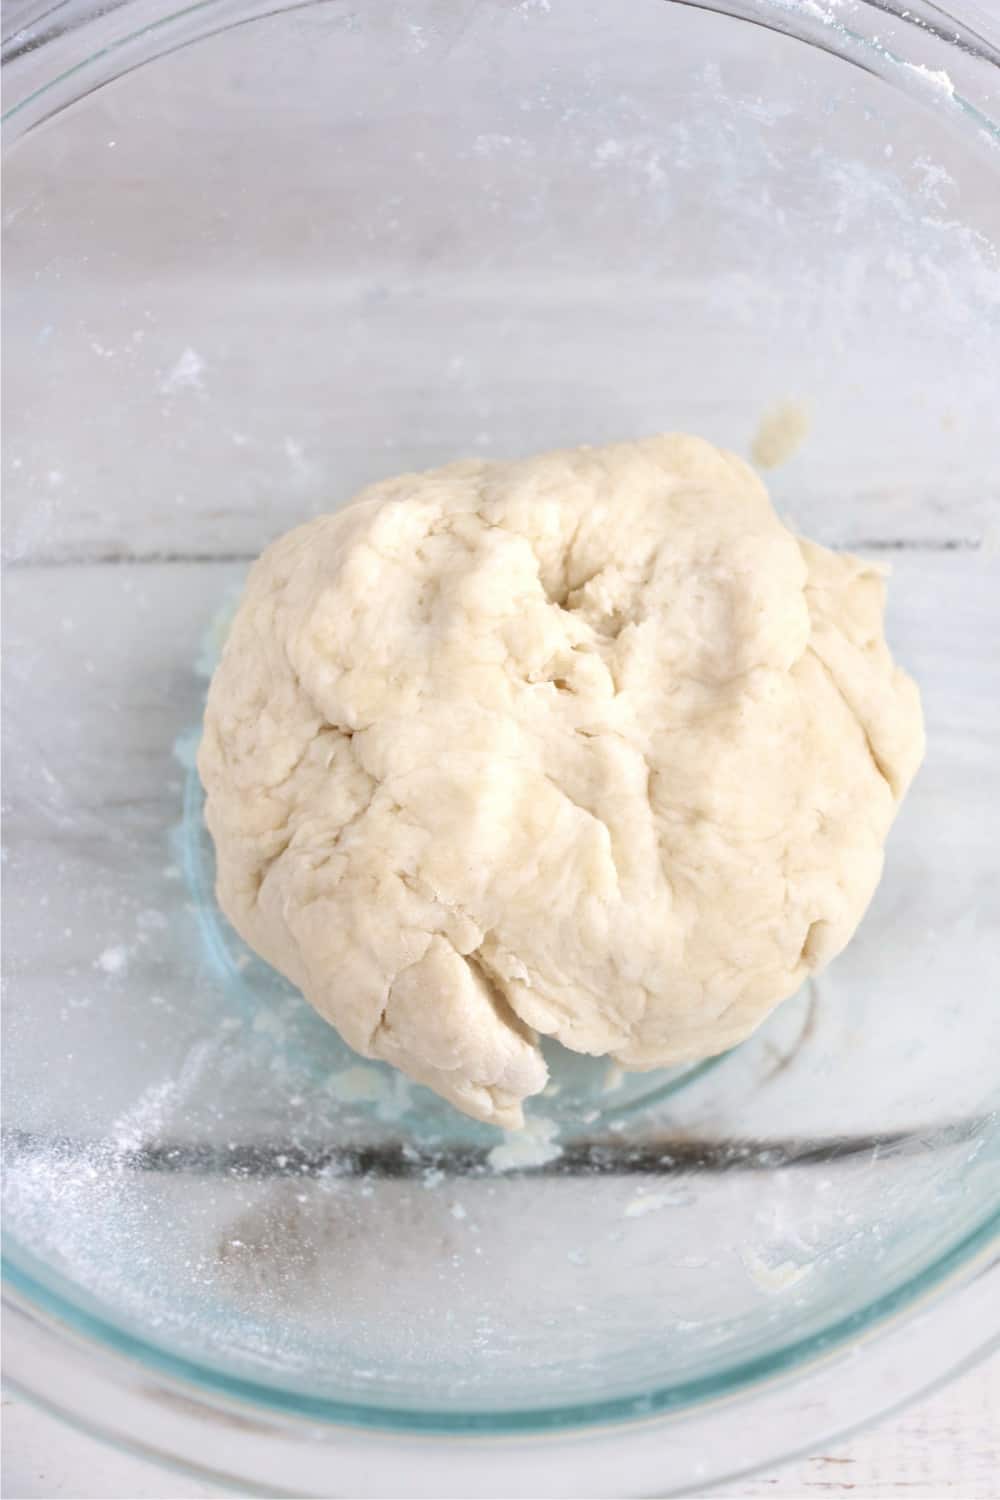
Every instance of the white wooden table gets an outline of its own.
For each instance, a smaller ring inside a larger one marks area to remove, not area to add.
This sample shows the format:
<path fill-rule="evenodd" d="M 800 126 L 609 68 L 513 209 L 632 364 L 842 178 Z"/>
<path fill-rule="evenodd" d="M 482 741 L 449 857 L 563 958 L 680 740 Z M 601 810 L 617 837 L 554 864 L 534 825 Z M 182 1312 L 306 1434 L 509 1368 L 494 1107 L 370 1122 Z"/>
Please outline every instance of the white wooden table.
<path fill-rule="evenodd" d="M 851 1500 L 886 1500 L 896 1496 L 911 1500 L 996 1500 L 1000 1489 L 1000 1359 L 992 1359 L 896 1417 L 807 1458 L 712 1493 L 746 1500 L 755 1497 L 851 1496 Z M 159 1500 L 209 1500 L 222 1491 L 117 1452 L 66 1427 L 19 1399 L 5 1399 L 2 1493 L 7 1500 Z"/>

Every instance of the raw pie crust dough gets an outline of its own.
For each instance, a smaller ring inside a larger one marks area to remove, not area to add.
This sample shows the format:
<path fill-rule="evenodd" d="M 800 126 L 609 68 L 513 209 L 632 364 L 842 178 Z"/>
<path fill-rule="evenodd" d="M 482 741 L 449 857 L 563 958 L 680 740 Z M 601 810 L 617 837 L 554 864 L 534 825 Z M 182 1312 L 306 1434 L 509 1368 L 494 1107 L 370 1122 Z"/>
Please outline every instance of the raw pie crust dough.
<path fill-rule="evenodd" d="M 245 940 L 300 988 L 357 1052 L 391 1062 L 471 1115 L 511 1128 L 523 1124 L 522 1101 L 547 1083 L 537 1034 L 640 1070 L 704 1058 L 735 1045 L 849 941 L 878 883 L 889 825 L 923 754 L 918 689 L 892 661 L 883 636 L 884 583 L 878 568 L 794 537 L 776 517 L 763 484 L 744 462 L 694 437 L 673 435 L 504 463 L 471 460 L 373 485 L 346 508 L 297 528 L 270 546 L 254 567 L 209 694 L 199 765 L 218 859 L 218 899 Z"/>

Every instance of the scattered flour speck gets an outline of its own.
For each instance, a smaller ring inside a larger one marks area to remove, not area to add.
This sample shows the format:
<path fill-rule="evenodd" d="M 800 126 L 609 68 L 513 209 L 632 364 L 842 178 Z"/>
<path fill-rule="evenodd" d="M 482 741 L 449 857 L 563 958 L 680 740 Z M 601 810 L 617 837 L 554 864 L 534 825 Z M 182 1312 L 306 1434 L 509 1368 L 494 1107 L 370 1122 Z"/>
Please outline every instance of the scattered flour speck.
<path fill-rule="evenodd" d="M 691 1201 L 691 1195 L 687 1193 L 664 1191 L 665 1192 L 640 1193 L 630 1200 L 624 1210 L 625 1216 L 631 1218 L 641 1217 L 669 1206 L 680 1206 Z"/>
<path fill-rule="evenodd" d="M 126 970 L 128 963 L 128 950 L 123 946 L 113 946 L 105 949 L 99 956 L 95 962 L 95 966 L 110 975 L 121 974 Z"/>
<path fill-rule="evenodd" d="M 160 389 L 162 394 L 173 395 L 186 390 L 202 391 L 204 388 L 203 375 L 205 363 L 201 356 L 192 348 L 186 348 L 175 364 L 161 382 Z"/>
<path fill-rule="evenodd" d="M 921 77 L 929 87 L 949 98 L 953 98 L 955 94 L 955 86 L 949 74 L 943 70 L 932 70 L 925 65 L 904 62 L 902 66 Z"/>
<path fill-rule="evenodd" d="M 744 1266 L 752 1280 L 767 1294 L 780 1294 L 787 1291 L 810 1275 L 813 1268 L 808 1264 L 799 1264 L 786 1260 L 775 1266 L 770 1265 L 755 1249 L 749 1247 L 742 1250 L 741 1257 Z"/>

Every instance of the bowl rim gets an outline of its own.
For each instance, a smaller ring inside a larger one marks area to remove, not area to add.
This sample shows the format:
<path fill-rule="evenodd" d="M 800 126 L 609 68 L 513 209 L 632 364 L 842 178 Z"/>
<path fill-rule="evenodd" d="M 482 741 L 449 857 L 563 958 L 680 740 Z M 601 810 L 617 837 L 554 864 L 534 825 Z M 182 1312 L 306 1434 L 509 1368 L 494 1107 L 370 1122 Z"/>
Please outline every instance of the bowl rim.
<path fill-rule="evenodd" d="M 926 105 L 946 110 L 964 127 L 972 126 L 988 149 L 1000 150 L 1000 110 L 996 106 L 996 80 L 991 75 L 1000 70 L 1000 30 L 996 16 L 981 10 L 974 0 L 854 0 L 662 0 L 673 7 L 699 9 L 784 35 L 859 67 L 920 99 Z M 175 0 L 36 0 L 34 16 L 28 0 L 23 10 L 15 10 L 9 31 L 4 30 L 1 61 L 15 92 L 13 101 L 0 115 L 11 141 L 120 76 L 170 53 L 240 26 L 323 5 L 327 0 L 195 0 L 178 8 Z M 54 63 L 47 77 L 43 62 L 50 52 Z M 74 55 L 78 37 L 83 56 Z M 943 59 L 951 71 L 934 66 Z"/>
<path fill-rule="evenodd" d="M 371 1493 L 371 1481 L 394 1493 L 465 1495 L 479 1492 L 485 1457 L 501 1493 L 567 1493 L 566 1480 L 578 1476 L 580 1494 L 625 1493 L 685 1497 L 708 1486 L 736 1482 L 867 1430 L 1000 1352 L 1000 1332 L 991 1331 L 1000 1257 L 987 1256 L 948 1283 L 949 1296 L 931 1295 L 918 1317 L 899 1317 L 875 1339 L 864 1338 L 818 1362 L 810 1375 L 772 1382 L 735 1401 L 599 1429 L 531 1434 L 522 1440 L 488 1434 L 440 1438 L 433 1435 L 363 1433 L 355 1429 L 302 1427 L 280 1416 L 216 1401 L 165 1380 L 154 1383 L 129 1361 L 104 1349 L 96 1365 L 88 1342 L 52 1324 L 11 1292 L 5 1299 L 6 1315 L 14 1320 L 20 1349 L 27 1343 L 27 1368 L 6 1376 L 11 1392 L 119 1451 L 238 1493 L 287 1500 L 301 1495 L 349 1494 Z"/>

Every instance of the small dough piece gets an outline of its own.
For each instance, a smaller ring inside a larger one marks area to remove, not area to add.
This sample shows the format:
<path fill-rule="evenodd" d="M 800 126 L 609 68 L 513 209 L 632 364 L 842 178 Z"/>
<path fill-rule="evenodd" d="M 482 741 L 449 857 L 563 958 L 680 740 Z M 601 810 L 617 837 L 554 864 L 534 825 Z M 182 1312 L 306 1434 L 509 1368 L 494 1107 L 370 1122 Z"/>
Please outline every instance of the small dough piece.
<path fill-rule="evenodd" d="M 767 469 L 774 468 L 788 461 L 800 448 L 810 430 L 811 420 L 808 408 L 801 401 L 785 401 L 767 411 L 762 417 L 751 447 L 751 456 L 756 466 Z"/>
<path fill-rule="evenodd" d="M 747 464 L 695 437 L 673 435 L 504 463 L 468 461 L 375 484 L 344 509 L 297 528 L 271 545 L 254 567 L 209 694 L 199 763 L 217 855 L 219 902 L 246 941 L 294 982 L 361 1055 L 386 1059 L 475 1117 L 511 1128 L 523 1124 L 522 1101 L 547 1082 L 537 1034 L 638 1070 L 691 1061 L 731 1048 L 849 941 L 881 876 L 885 835 L 924 751 L 918 689 L 892 662 L 883 635 L 884 578 L 876 567 L 797 539 L 776 519 L 763 484 Z"/>

